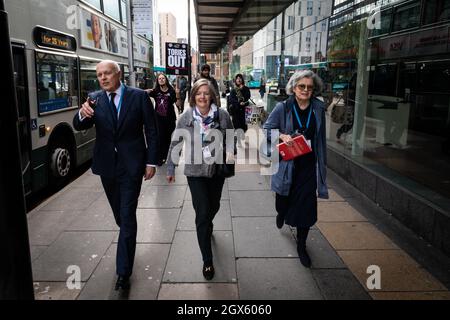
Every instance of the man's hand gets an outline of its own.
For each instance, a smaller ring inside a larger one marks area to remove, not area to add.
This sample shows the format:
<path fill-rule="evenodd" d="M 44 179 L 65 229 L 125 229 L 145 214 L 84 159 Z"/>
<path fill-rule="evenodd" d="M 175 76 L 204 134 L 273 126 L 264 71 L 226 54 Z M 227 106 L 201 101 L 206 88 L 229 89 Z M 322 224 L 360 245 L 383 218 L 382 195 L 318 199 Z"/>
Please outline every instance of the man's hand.
<path fill-rule="evenodd" d="M 156 173 L 156 168 L 154 167 L 148 166 L 147 165 L 146 170 L 144 177 L 145 181 L 151 180 L 154 176 Z"/>
<path fill-rule="evenodd" d="M 167 176 L 166 178 L 168 183 L 171 184 L 171 183 L 175 183 L 175 176 Z"/>
<path fill-rule="evenodd" d="M 94 111 L 90 106 L 88 101 L 86 101 L 82 106 L 80 110 L 80 114 L 83 119 L 88 118 L 92 118 L 94 115 Z"/>

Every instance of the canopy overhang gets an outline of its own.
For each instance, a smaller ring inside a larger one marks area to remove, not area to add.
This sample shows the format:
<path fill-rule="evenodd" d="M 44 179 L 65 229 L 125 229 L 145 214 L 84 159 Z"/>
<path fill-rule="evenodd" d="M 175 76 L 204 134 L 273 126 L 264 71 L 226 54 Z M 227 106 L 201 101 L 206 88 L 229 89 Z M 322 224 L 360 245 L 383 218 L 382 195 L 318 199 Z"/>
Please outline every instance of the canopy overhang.
<path fill-rule="evenodd" d="M 201 53 L 218 53 L 228 42 L 231 37 L 236 37 L 245 38 L 250 37 L 265 26 L 294 2 L 293 0 L 194 0 L 195 12 L 196 12 L 199 43 L 199 48 Z"/>

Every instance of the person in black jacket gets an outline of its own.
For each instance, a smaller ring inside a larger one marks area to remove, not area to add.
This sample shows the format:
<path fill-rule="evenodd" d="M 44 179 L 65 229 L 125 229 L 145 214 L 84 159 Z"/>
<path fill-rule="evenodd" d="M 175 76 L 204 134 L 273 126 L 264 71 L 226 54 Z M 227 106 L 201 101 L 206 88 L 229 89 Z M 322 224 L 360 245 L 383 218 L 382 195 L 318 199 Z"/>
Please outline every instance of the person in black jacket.
<path fill-rule="evenodd" d="M 245 86 L 245 82 L 242 74 L 237 74 L 235 77 L 235 88 L 231 92 L 229 98 L 229 112 L 232 117 L 233 125 L 236 130 L 241 129 L 245 132 L 247 131 L 248 127 L 246 123 L 245 112 L 246 107 L 248 106 L 251 95 L 249 88 Z M 241 146 L 241 140 L 245 137 L 238 137 L 239 146 Z"/>
<path fill-rule="evenodd" d="M 158 139 L 153 106 L 145 91 L 125 86 L 120 80 L 121 74 L 119 65 L 113 61 L 106 60 L 99 63 L 96 68 L 97 78 L 103 90 L 89 94 L 89 100 L 83 104 L 79 112 L 74 116 L 73 123 L 75 129 L 79 131 L 86 130 L 95 126 L 96 134 L 96 139 L 93 157 L 92 172 L 101 177 L 101 181 L 114 215 L 115 220 L 120 229 L 117 251 L 116 270 L 118 277 L 115 289 L 129 289 L 130 284 L 129 279 L 132 273 L 135 255 L 137 230 L 137 224 L 136 213 L 143 177 L 147 180 L 152 179 L 156 172 Z"/>
<path fill-rule="evenodd" d="M 150 97 L 154 98 L 155 102 L 156 117 L 159 131 L 159 148 L 160 150 L 158 162 L 158 166 L 162 166 L 165 162 L 167 158 L 167 154 L 170 146 L 172 134 L 176 126 L 176 115 L 174 105 L 177 101 L 175 89 L 171 86 L 167 77 L 164 73 L 160 73 L 157 78 L 157 82 L 154 87 L 155 88 L 147 91 Z"/>

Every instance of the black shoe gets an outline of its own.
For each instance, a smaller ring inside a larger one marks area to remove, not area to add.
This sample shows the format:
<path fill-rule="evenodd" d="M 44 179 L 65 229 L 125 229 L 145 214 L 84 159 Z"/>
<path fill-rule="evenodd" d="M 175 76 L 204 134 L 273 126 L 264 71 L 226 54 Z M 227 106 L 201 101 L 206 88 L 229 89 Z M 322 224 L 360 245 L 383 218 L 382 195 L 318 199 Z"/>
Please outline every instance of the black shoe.
<path fill-rule="evenodd" d="M 276 225 L 278 229 L 281 229 L 283 227 L 284 223 L 284 217 L 282 217 L 279 213 L 276 217 Z"/>
<path fill-rule="evenodd" d="M 297 246 L 297 250 L 299 257 L 301 263 L 304 267 L 309 268 L 311 267 L 311 260 L 306 250 L 306 246 L 298 245 Z"/>
<path fill-rule="evenodd" d="M 117 291 L 120 289 L 125 290 L 129 290 L 130 288 L 130 284 L 129 277 L 119 276 L 118 277 L 115 287 L 115 291 Z"/>
<path fill-rule="evenodd" d="M 206 280 L 212 280 L 214 276 L 215 272 L 214 268 L 212 264 L 213 263 L 207 263 L 209 264 L 204 264 L 203 269 L 202 268 L 203 275 Z"/>

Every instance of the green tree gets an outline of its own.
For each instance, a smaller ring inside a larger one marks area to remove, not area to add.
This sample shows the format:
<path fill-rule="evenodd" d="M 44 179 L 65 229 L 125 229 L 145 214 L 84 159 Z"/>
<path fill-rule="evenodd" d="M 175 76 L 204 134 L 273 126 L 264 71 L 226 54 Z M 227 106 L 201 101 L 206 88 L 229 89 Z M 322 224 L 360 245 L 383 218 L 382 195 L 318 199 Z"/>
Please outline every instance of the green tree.
<path fill-rule="evenodd" d="M 333 60 L 348 59 L 356 59 L 358 55 L 359 44 L 360 30 L 362 25 L 365 21 L 355 22 L 351 22 L 351 21 L 346 23 L 340 28 L 333 31 L 331 35 L 332 39 L 328 52 L 328 60 L 333 61 Z"/>

